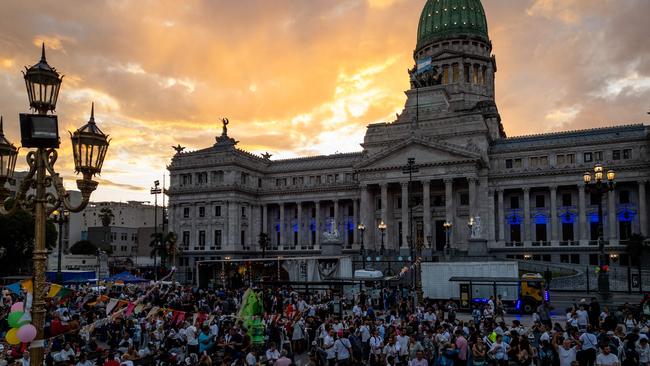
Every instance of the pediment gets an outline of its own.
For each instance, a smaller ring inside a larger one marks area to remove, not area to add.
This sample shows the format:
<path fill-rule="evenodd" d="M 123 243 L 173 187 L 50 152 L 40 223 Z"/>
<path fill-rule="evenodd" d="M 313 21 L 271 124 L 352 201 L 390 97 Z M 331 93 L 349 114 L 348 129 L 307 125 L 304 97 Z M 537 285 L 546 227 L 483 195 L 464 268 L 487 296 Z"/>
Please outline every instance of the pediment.
<path fill-rule="evenodd" d="M 453 57 L 457 57 L 462 55 L 462 53 L 456 51 L 450 50 L 441 50 L 431 55 L 432 60 L 436 60 Z"/>
<path fill-rule="evenodd" d="M 365 160 L 359 163 L 355 168 L 365 170 L 388 169 L 398 168 L 404 166 L 409 158 L 415 158 L 416 165 L 441 165 L 459 163 L 465 163 L 474 161 L 478 162 L 482 159 L 479 154 L 465 149 L 462 147 L 441 142 L 426 141 L 419 139 L 413 138 L 404 142 L 385 149 L 369 157 Z"/>

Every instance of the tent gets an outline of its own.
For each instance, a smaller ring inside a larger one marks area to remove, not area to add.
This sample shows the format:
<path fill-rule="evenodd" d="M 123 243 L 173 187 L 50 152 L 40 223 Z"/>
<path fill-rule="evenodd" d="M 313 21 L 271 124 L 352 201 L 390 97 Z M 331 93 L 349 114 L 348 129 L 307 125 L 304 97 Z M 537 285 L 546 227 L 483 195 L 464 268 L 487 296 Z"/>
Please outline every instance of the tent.
<path fill-rule="evenodd" d="M 96 277 L 96 273 L 93 271 L 73 271 L 70 270 L 61 272 L 62 280 L 62 284 L 69 284 L 80 283 L 93 282 Z M 47 271 L 46 274 L 46 280 L 49 282 L 57 282 L 57 271 Z"/>
<path fill-rule="evenodd" d="M 138 283 L 149 282 L 149 280 L 133 275 L 127 271 L 117 274 L 105 279 L 104 281 L 109 282 L 113 282 L 134 283 Z"/>

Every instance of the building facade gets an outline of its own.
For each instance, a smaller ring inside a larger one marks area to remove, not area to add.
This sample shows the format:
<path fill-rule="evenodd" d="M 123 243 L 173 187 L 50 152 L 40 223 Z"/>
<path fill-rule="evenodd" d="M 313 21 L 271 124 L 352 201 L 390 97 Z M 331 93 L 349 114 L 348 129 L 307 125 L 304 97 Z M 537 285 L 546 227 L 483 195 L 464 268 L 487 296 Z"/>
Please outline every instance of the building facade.
<path fill-rule="evenodd" d="M 479 0 L 426 1 L 418 27 L 413 69 L 408 71 L 412 87 L 406 91 L 405 109 L 391 122 L 369 124 L 360 152 L 277 160 L 266 154 L 259 156 L 237 148 L 237 141 L 228 135 L 226 119 L 214 146 L 186 153 L 180 147 L 170 163 L 169 216 L 170 229 L 177 233 L 183 254 L 178 265 L 193 268 L 197 260 L 229 257 L 322 255 L 321 234 L 335 224 L 342 238 L 342 252 L 359 253 L 362 242 L 367 253 L 400 256 L 408 255 L 411 242 L 424 244 L 425 257 L 441 258 L 444 253 L 461 256 L 472 252 L 468 223 L 471 217 L 476 224 L 474 239 L 484 240 L 491 256 L 586 264 L 598 259 L 596 199 L 585 190 L 581 175 L 598 163 L 617 172 L 616 190 L 606 195 L 604 205 L 604 236 L 608 252 L 624 252 L 625 242 L 633 232 L 648 235 L 647 184 L 650 174 L 650 126 L 639 124 L 507 138 L 494 98 L 494 82 L 497 66 L 488 34 L 486 16 Z M 261 232 L 269 235 L 270 243 L 262 249 L 258 239 Z M 363 234 L 356 228 L 359 223 L 366 225 Z M 383 232 L 377 227 L 381 221 L 387 225 Z M 411 171 L 407 167 L 408 159 L 414 159 Z M 444 223 L 452 223 L 447 236 Z"/>

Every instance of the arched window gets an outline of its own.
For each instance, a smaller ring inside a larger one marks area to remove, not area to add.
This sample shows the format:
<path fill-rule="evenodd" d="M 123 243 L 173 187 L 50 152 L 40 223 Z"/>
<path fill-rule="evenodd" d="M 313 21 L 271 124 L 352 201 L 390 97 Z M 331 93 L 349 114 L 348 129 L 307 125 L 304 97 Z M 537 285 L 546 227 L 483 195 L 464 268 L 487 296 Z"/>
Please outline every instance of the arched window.
<path fill-rule="evenodd" d="M 449 82 L 449 65 L 443 65 L 442 84 L 448 84 Z"/>

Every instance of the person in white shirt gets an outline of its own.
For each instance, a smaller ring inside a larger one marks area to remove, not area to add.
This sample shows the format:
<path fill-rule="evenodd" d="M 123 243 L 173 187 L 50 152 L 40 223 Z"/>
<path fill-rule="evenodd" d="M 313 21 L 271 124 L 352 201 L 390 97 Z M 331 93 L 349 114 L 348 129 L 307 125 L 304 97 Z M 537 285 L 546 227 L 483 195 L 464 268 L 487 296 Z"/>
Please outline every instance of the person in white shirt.
<path fill-rule="evenodd" d="M 645 337 L 641 337 L 638 341 L 636 345 L 636 350 L 639 355 L 639 361 L 641 366 L 648 366 L 650 363 L 650 346 L 648 340 L 649 339 Z"/>
<path fill-rule="evenodd" d="M 397 336 L 396 341 L 399 345 L 400 349 L 399 355 L 401 360 L 403 363 L 407 361 L 408 352 L 409 348 L 410 338 L 406 333 L 405 329 L 402 328 L 400 334 Z"/>
<path fill-rule="evenodd" d="M 355 317 L 361 317 L 362 313 L 362 311 L 361 307 L 357 304 L 355 304 L 352 310 L 353 313 Z"/>
<path fill-rule="evenodd" d="M 400 344 L 396 342 L 395 338 L 391 337 L 388 342 L 384 347 L 383 350 L 383 354 L 387 357 L 391 356 L 392 357 L 397 358 L 399 355 L 401 349 Z"/>
<path fill-rule="evenodd" d="M 197 334 L 197 328 L 193 325 L 189 325 L 189 326 L 185 328 L 185 335 L 187 342 L 188 354 L 194 353 L 197 354 L 199 350 Z"/>
<path fill-rule="evenodd" d="M 561 346 L 557 344 L 559 336 L 559 332 L 554 338 L 553 346 L 554 346 L 558 355 L 559 362 L 559 366 L 571 366 L 572 362 L 576 361 L 577 355 L 577 351 L 575 346 L 572 346 L 572 341 L 569 339 L 564 339 L 564 340 Z"/>
<path fill-rule="evenodd" d="M 621 366 L 618 358 L 615 354 L 611 353 L 610 347 L 607 345 L 602 348 L 602 353 L 599 353 L 596 358 L 596 366 Z"/>
<path fill-rule="evenodd" d="M 257 364 L 257 360 L 255 352 L 255 350 L 251 350 L 246 356 L 245 361 L 247 366 L 254 366 Z"/>
<path fill-rule="evenodd" d="M 334 330 L 330 329 L 328 335 L 324 338 L 323 343 L 323 349 L 325 350 L 327 357 L 328 364 L 331 366 L 334 366 L 336 359 L 336 350 L 334 347 Z"/>
<path fill-rule="evenodd" d="M 370 353 L 371 365 L 373 361 L 378 363 L 382 351 L 383 345 L 383 339 L 379 336 L 379 332 L 374 329 L 373 334 L 369 339 L 369 343 Z"/>
<path fill-rule="evenodd" d="M 269 347 L 265 354 L 268 364 L 271 365 L 281 357 L 280 352 L 277 350 L 276 345 L 274 342 L 270 342 Z"/>
<path fill-rule="evenodd" d="M 76 353 L 75 352 L 72 348 L 69 343 L 66 343 L 65 348 L 60 351 L 53 356 L 54 360 L 58 362 L 67 361 L 72 357 L 76 357 Z"/>
<path fill-rule="evenodd" d="M 346 331 L 342 331 L 339 333 L 339 337 L 334 344 L 334 348 L 336 353 L 337 363 L 338 366 L 345 366 L 349 364 L 351 354 L 350 353 L 351 348 L 351 344 L 347 337 Z"/>

